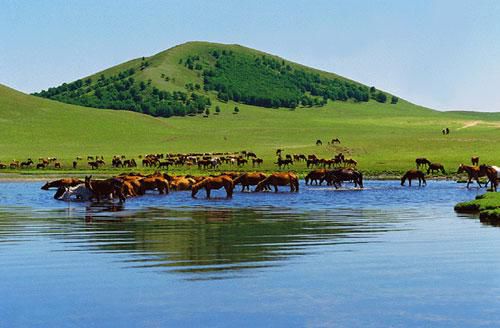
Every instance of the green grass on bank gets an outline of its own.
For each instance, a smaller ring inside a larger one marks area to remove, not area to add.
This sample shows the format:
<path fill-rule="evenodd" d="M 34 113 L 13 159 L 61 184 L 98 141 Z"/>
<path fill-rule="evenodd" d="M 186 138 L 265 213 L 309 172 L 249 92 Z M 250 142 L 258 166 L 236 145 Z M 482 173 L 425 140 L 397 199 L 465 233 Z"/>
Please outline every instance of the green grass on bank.
<path fill-rule="evenodd" d="M 462 213 L 479 213 L 480 218 L 482 222 L 498 225 L 500 222 L 500 193 L 489 192 L 487 193 L 476 197 L 476 199 L 471 201 L 459 203 L 455 206 L 455 211 Z"/>

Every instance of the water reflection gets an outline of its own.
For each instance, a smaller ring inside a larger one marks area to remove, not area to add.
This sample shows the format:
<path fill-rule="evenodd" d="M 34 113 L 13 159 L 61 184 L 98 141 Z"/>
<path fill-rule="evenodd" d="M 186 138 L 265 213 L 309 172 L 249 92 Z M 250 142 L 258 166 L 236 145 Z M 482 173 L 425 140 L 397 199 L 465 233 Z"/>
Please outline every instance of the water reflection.
<path fill-rule="evenodd" d="M 198 209 L 194 208 L 168 209 L 155 207 L 132 211 L 116 204 L 91 204 L 84 207 L 34 212 L 27 210 L 14 212 L 0 211 L 2 226 L 21 225 L 15 229 L 16 237 L 32 233 L 34 229 L 43 235 L 63 241 L 64 251 L 76 250 L 133 254 L 133 257 L 124 260 L 129 268 L 155 268 L 161 271 L 182 274 L 191 279 L 209 279 L 231 277 L 241 271 L 264 268 L 279 265 L 282 260 L 318 251 L 325 245 L 366 242 L 377 233 L 389 230 L 391 220 L 386 213 L 372 210 L 334 210 L 299 212 L 284 208 L 259 208 L 255 209 L 213 208 Z M 0 231 L 0 240 L 9 240 L 8 231 Z M 84 220 L 75 221 L 79 217 Z"/>

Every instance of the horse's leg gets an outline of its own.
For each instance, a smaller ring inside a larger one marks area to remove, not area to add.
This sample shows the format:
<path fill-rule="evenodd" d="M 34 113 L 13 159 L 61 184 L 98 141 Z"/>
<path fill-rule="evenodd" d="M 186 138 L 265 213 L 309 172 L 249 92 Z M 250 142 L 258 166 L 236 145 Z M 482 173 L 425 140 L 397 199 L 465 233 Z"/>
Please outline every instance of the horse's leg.
<path fill-rule="evenodd" d="M 206 191 L 206 198 L 209 199 L 210 197 L 210 189 L 207 187 L 205 187 Z"/>
<path fill-rule="evenodd" d="M 275 193 L 279 192 L 278 191 L 278 188 L 276 184 L 274 185 Z"/>
<path fill-rule="evenodd" d="M 468 182 L 466 188 L 469 188 L 469 184 L 471 183 L 472 177 L 469 177 Z"/>
<path fill-rule="evenodd" d="M 408 181 L 410 188 L 411 186 L 412 179 L 410 178 L 409 177 Z"/>

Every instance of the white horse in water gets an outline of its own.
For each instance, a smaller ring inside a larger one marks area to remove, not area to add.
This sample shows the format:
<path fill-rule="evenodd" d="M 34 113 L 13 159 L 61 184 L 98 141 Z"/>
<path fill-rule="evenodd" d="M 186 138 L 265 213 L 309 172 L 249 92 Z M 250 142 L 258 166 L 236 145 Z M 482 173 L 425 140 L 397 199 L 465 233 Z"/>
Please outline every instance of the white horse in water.
<path fill-rule="evenodd" d="M 75 200 L 78 201 L 89 201 L 93 195 L 93 192 L 84 185 L 86 184 L 81 184 L 71 187 L 60 187 L 54 196 L 54 198 L 58 200 L 69 201 Z"/>

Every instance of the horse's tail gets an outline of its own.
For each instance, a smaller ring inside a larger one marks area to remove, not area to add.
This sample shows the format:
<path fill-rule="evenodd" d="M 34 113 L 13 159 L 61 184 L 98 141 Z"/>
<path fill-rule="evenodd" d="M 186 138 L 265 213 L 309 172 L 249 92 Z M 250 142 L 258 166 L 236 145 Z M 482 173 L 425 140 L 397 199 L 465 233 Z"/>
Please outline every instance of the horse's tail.
<path fill-rule="evenodd" d="M 294 174 L 293 176 L 294 180 L 295 192 L 299 192 L 299 181 L 298 176 Z"/>

